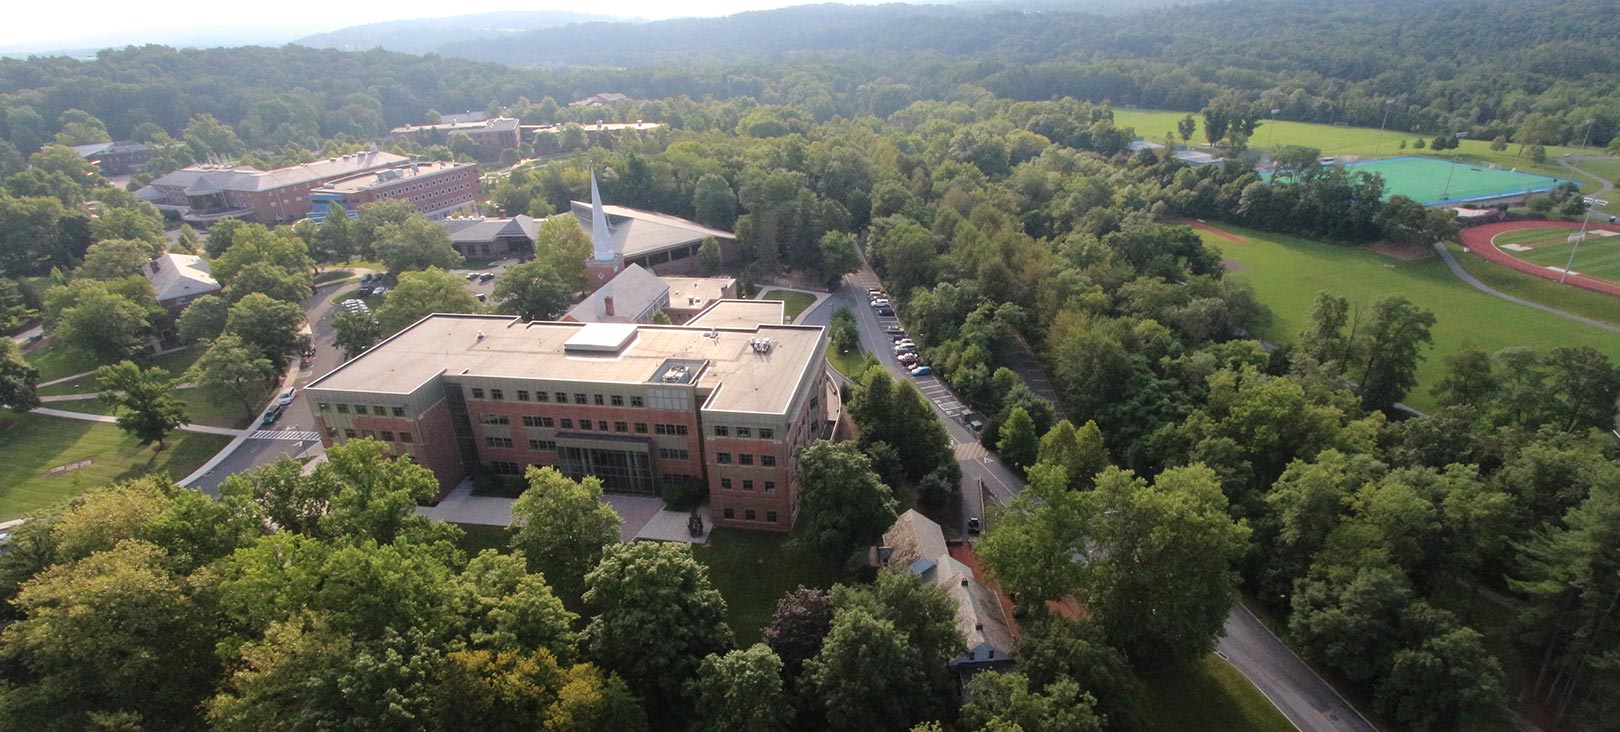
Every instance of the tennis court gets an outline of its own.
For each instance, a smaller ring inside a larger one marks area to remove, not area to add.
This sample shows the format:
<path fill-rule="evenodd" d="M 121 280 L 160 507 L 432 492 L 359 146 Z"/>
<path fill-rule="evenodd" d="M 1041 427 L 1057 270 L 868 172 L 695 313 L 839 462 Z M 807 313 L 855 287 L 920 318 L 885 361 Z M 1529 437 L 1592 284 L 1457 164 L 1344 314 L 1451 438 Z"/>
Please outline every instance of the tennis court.
<path fill-rule="evenodd" d="M 1519 195 L 1549 191 L 1567 181 L 1559 178 L 1467 163 L 1408 156 L 1345 164 L 1346 168 L 1358 172 L 1379 173 L 1385 181 L 1385 196 L 1403 195 L 1425 205 L 1454 204 L 1488 201 Z"/>

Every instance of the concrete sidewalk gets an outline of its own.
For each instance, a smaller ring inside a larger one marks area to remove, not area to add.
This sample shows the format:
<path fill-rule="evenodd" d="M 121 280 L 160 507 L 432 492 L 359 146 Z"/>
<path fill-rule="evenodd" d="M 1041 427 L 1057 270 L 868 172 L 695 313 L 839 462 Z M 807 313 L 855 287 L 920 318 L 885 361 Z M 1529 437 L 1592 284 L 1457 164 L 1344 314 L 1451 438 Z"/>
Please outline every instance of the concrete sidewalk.
<path fill-rule="evenodd" d="M 713 521 L 709 517 L 707 504 L 699 509 L 704 521 L 704 531 L 701 537 L 691 537 L 687 529 L 688 513 L 665 510 L 663 500 L 653 496 L 610 494 L 601 499 L 621 517 L 620 541 L 627 542 L 640 539 L 705 544 Z M 451 523 L 499 526 L 509 526 L 512 522 L 512 509 L 515 499 L 472 495 L 472 480 L 463 481 L 435 506 L 416 508 L 418 515 Z"/>
<path fill-rule="evenodd" d="M 29 411 L 32 413 L 64 418 L 116 424 L 116 417 L 40 407 Z M 181 431 L 239 437 L 251 434 L 252 430 L 241 430 L 215 427 L 203 425 L 187 424 L 178 427 Z"/>

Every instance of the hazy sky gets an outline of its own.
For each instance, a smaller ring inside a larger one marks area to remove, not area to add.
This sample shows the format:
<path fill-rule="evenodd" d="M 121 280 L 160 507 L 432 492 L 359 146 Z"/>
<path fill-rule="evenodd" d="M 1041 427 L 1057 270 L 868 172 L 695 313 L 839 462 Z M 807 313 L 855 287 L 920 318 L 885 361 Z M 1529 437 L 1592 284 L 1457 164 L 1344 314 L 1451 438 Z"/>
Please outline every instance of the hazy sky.
<path fill-rule="evenodd" d="M 682 3 L 665 0 L 616 0 L 604 3 L 566 3 L 544 0 L 459 0 L 450 4 L 440 0 L 175 0 L 157 3 L 122 0 L 72 0 L 59 4 L 51 2 L 11 2 L 0 18 L 0 47 L 48 50 L 109 44 L 154 43 L 196 43 L 203 39 L 226 45 L 257 41 L 280 42 L 308 34 L 377 21 L 445 16 L 507 10 L 541 10 L 560 6 L 580 12 L 655 19 L 680 16 L 709 16 L 798 4 L 808 0 L 688 0 Z"/>

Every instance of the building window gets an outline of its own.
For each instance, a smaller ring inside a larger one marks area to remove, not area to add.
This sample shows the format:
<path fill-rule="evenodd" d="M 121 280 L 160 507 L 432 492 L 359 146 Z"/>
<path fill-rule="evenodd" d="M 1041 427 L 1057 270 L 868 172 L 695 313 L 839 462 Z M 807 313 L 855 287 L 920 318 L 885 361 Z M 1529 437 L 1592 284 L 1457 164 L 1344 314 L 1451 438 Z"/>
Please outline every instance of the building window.
<path fill-rule="evenodd" d="M 718 452 L 716 455 L 716 460 L 717 464 L 732 464 L 732 455 L 728 452 Z"/>
<path fill-rule="evenodd" d="M 601 394 L 593 394 L 593 403 L 597 406 L 603 406 L 605 402 L 604 401 L 604 396 Z"/>
<path fill-rule="evenodd" d="M 546 403 L 550 401 L 550 393 L 542 391 L 537 391 L 534 396 L 536 402 Z"/>
<path fill-rule="evenodd" d="M 574 393 L 574 403 L 578 405 L 583 405 L 587 404 L 587 395 L 583 393 Z"/>
<path fill-rule="evenodd" d="M 500 414 L 481 414 L 479 420 L 481 424 L 490 425 L 507 425 L 510 421 L 508 415 Z"/>
<path fill-rule="evenodd" d="M 598 431 L 604 432 L 608 431 L 608 422 L 604 420 L 598 420 L 597 425 Z"/>
<path fill-rule="evenodd" d="M 555 452 L 557 448 L 556 441 L 532 439 L 529 442 L 530 449 L 534 450 Z"/>
<path fill-rule="evenodd" d="M 562 392 L 556 392 L 555 395 L 556 399 L 556 403 L 563 404 L 567 404 L 567 397 L 566 393 Z"/>
<path fill-rule="evenodd" d="M 771 428 L 759 428 L 759 438 L 767 440 L 774 439 L 774 430 Z"/>
<path fill-rule="evenodd" d="M 340 413 L 346 414 L 350 412 L 350 406 L 347 404 L 340 403 L 336 405 L 337 412 Z"/>
<path fill-rule="evenodd" d="M 392 409 L 392 413 L 394 417 L 405 417 L 405 411 L 403 407 L 398 406 L 394 406 Z"/>
<path fill-rule="evenodd" d="M 729 430 L 727 426 L 721 425 L 715 425 L 713 429 L 715 437 L 725 437 L 729 435 Z"/>
<path fill-rule="evenodd" d="M 390 431 L 381 431 L 380 434 L 381 440 L 387 442 L 394 442 L 394 434 Z"/>
<path fill-rule="evenodd" d="M 523 471 L 522 467 L 516 463 L 508 461 L 493 461 L 489 463 L 490 470 L 499 475 L 522 475 Z"/>
<path fill-rule="evenodd" d="M 735 517 L 734 508 L 725 508 L 723 514 L 725 519 L 734 519 Z"/>
<path fill-rule="evenodd" d="M 760 456 L 761 465 L 765 467 L 774 467 L 776 464 L 776 456 L 767 454 Z"/>
<path fill-rule="evenodd" d="M 768 481 L 764 481 L 763 488 L 764 493 L 774 493 L 776 489 L 775 481 L 766 480 Z"/>
<path fill-rule="evenodd" d="M 578 428 L 583 431 L 593 431 L 592 421 L 588 419 L 581 419 L 578 424 Z"/>
<path fill-rule="evenodd" d="M 493 387 L 490 391 L 490 398 L 493 400 L 504 400 L 504 393 L 502 389 L 493 389 Z"/>
<path fill-rule="evenodd" d="M 483 388 L 477 387 L 473 387 L 471 391 L 472 398 L 479 399 L 485 398 L 485 393 Z"/>
<path fill-rule="evenodd" d="M 736 431 L 736 436 L 739 438 L 752 438 L 752 430 L 748 427 L 743 427 L 739 426 Z"/>
<path fill-rule="evenodd" d="M 513 442 L 511 438 L 507 437 L 499 437 L 487 436 L 485 439 L 486 446 L 493 448 L 509 448 L 513 447 Z"/>
<path fill-rule="evenodd" d="M 689 460 L 689 450 L 682 448 L 660 448 L 659 451 L 660 458 L 674 460 Z"/>
<path fill-rule="evenodd" d="M 573 420 L 570 418 L 560 418 L 561 429 L 572 429 L 574 425 L 573 424 Z"/>
<path fill-rule="evenodd" d="M 353 439 L 357 437 L 357 434 L 355 430 L 351 428 L 344 428 L 344 434 L 347 439 Z"/>
<path fill-rule="evenodd" d="M 616 421 L 614 424 L 614 432 L 625 433 L 629 431 L 628 423 L 623 421 Z"/>
<path fill-rule="evenodd" d="M 624 399 L 622 395 L 612 395 L 610 399 L 611 406 L 620 407 L 624 406 Z"/>
<path fill-rule="evenodd" d="M 371 409 L 372 409 L 372 414 L 376 416 L 386 416 L 388 412 L 384 406 L 373 405 Z"/>
<path fill-rule="evenodd" d="M 773 511 L 766 511 L 766 521 L 770 523 L 778 523 L 778 517 L 777 512 Z"/>
<path fill-rule="evenodd" d="M 319 411 L 329 411 L 330 405 L 325 402 L 319 402 L 317 406 Z"/>
<path fill-rule="evenodd" d="M 648 423 L 639 423 L 639 422 L 635 424 L 635 432 L 639 434 L 646 434 L 648 431 Z"/>
<path fill-rule="evenodd" d="M 739 464 L 747 466 L 752 466 L 754 463 L 754 455 L 750 453 L 743 453 L 739 455 Z"/>
<path fill-rule="evenodd" d="M 733 486 L 731 478 L 721 478 L 721 488 L 724 490 L 731 490 Z"/>
<path fill-rule="evenodd" d="M 411 433 L 407 432 L 399 432 L 399 441 L 408 444 L 413 443 L 413 438 Z"/>
<path fill-rule="evenodd" d="M 754 483 L 752 479 L 743 479 L 743 491 L 754 491 Z"/>
<path fill-rule="evenodd" d="M 634 408 L 644 408 L 644 400 L 642 396 L 633 396 L 630 397 L 630 406 Z"/>
<path fill-rule="evenodd" d="M 365 405 L 354 405 L 353 407 L 355 414 L 360 415 L 366 415 L 368 412 L 368 407 Z"/>
<path fill-rule="evenodd" d="M 530 401 L 530 391 L 521 389 L 516 391 L 516 397 L 518 401 L 525 402 Z"/>
<path fill-rule="evenodd" d="M 756 520 L 756 513 L 754 509 L 745 509 L 745 520 L 752 521 Z"/>

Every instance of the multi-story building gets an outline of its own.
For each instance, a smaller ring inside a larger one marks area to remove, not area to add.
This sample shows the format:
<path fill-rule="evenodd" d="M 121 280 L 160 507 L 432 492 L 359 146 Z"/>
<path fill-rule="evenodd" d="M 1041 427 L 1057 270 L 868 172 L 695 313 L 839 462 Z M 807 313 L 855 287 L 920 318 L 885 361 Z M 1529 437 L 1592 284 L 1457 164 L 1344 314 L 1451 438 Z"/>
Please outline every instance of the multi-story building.
<path fill-rule="evenodd" d="M 366 172 L 392 167 L 409 160 L 402 156 L 372 150 L 332 157 L 269 171 L 243 166 L 209 164 L 192 166 L 162 176 L 135 192 L 137 197 L 153 203 L 161 210 L 177 214 L 188 223 L 204 225 L 227 218 L 238 218 L 270 225 L 304 219 L 310 212 L 309 192 L 328 182 Z"/>
<path fill-rule="evenodd" d="M 508 218 L 487 218 L 480 216 L 456 218 L 446 218 L 442 222 L 451 238 L 453 248 L 470 259 L 499 259 L 514 256 L 526 259 L 533 255 L 535 242 L 540 222 L 526 215 L 521 214 Z"/>
<path fill-rule="evenodd" d="M 354 217 L 362 205 L 381 200 L 405 200 L 430 218 L 441 218 L 455 211 L 473 211 L 479 191 L 479 178 L 475 164 L 443 162 L 412 162 L 332 180 L 311 191 L 308 197 L 308 217 L 318 222 L 324 220 L 334 203 L 345 209 L 349 216 Z"/>
<path fill-rule="evenodd" d="M 144 169 L 150 158 L 149 147 L 144 144 L 132 141 L 114 141 L 101 143 L 73 146 L 72 149 L 87 160 L 97 165 L 104 176 L 122 176 Z"/>
<path fill-rule="evenodd" d="M 305 392 L 326 445 L 360 437 L 379 439 L 433 471 L 446 494 L 473 470 L 520 476 L 529 465 L 553 466 L 571 477 L 597 476 L 609 492 L 650 494 L 675 481 L 704 481 L 710 489 L 711 511 L 715 525 L 786 532 L 795 524 L 798 492 L 796 454 L 806 443 L 827 435 L 837 396 L 825 365 L 826 335 L 822 327 L 782 325 L 723 327 L 521 321 L 506 315 L 431 315 L 311 383 Z"/>
<path fill-rule="evenodd" d="M 463 120 L 454 119 L 431 125 L 407 125 L 390 130 L 390 138 L 398 140 L 411 140 L 423 145 L 447 144 L 454 134 L 465 134 L 479 146 L 478 159 L 485 161 L 498 160 L 504 150 L 517 147 L 520 142 L 520 126 L 518 118 L 499 117 L 491 119 Z"/>

